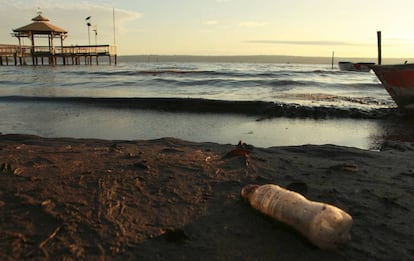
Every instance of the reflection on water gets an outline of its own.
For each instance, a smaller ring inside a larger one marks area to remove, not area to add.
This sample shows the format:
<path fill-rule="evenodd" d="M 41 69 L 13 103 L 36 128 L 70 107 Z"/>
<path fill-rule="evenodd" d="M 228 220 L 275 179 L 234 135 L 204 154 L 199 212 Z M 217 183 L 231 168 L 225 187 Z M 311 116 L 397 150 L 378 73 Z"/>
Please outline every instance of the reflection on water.
<path fill-rule="evenodd" d="M 390 119 L 380 121 L 379 124 L 381 131 L 375 136 L 371 137 L 373 142 L 373 146 L 377 147 L 381 147 L 385 141 L 395 141 L 410 142 L 414 142 L 414 119 L 411 114 L 406 116 L 398 117 Z"/>
<path fill-rule="evenodd" d="M 284 146 L 310 144 L 331 144 L 369 149 L 379 149 L 385 140 L 395 140 L 414 141 L 414 121 L 406 118 L 398 119 L 376 120 L 340 119 L 328 120 L 296 119 L 277 118 L 263 121 L 258 121 L 253 117 L 220 114 L 172 113 L 147 110 L 116 109 L 89 107 L 85 105 L 50 103 L 22 103 L 16 104 L 4 102 L 0 104 L 2 118 L 0 125 L 0 133 L 23 133 L 51 137 L 99 138 L 106 139 L 154 139 L 164 137 L 174 137 L 199 142 L 236 143 L 241 140 L 259 147 Z"/>

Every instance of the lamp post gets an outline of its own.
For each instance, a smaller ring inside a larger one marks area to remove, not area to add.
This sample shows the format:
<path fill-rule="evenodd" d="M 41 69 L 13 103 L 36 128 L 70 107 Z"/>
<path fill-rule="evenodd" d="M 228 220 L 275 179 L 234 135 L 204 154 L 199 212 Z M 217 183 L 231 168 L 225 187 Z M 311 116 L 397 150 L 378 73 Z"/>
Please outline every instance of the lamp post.
<path fill-rule="evenodd" d="M 91 24 L 90 22 L 91 16 L 87 16 L 89 17 L 85 18 L 86 24 L 88 28 L 88 41 L 90 47 L 90 28 Z"/>
<path fill-rule="evenodd" d="M 97 25 L 94 25 L 94 27 L 92 31 L 94 31 L 95 35 L 95 45 L 97 45 L 97 38 L 98 32 Z"/>

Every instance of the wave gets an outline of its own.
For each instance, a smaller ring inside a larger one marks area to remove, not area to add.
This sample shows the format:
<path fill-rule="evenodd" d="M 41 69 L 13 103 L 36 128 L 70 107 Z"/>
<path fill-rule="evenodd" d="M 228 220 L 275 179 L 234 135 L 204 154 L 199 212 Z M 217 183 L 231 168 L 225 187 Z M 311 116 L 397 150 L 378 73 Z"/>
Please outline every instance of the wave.
<path fill-rule="evenodd" d="M 212 78 L 207 79 L 185 78 L 180 79 L 178 78 L 158 78 L 152 80 L 153 84 L 158 83 L 162 85 L 189 86 L 210 86 L 237 87 L 249 87 L 253 88 L 256 86 L 285 87 L 288 86 L 312 86 L 311 83 L 305 81 L 268 79 L 250 79 Z"/>
<path fill-rule="evenodd" d="M 262 78 L 277 77 L 277 78 L 284 77 L 293 77 L 303 75 L 339 75 L 344 73 L 332 70 L 286 70 L 281 70 L 257 71 L 253 70 L 249 71 L 225 70 L 203 70 L 191 68 L 166 68 L 162 67 L 162 68 L 135 70 L 128 69 L 126 70 L 91 71 L 67 71 L 62 73 L 74 75 L 87 75 L 110 76 L 141 76 L 181 76 L 185 75 L 192 76 L 219 77 L 235 77 L 239 78 L 252 77 Z"/>
<path fill-rule="evenodd" d="M 293 104 L 289 104 L 261 101 L 241 101 L 215 100 L 195 98 L 116 98 L 112 97 L 104 98 L 80 97 L 45 97 L 23 96 L 4 96 L 0 98 L 0 102 L 19 102 L 70 103 L 84 106 L 107 107 L 114 109 L 145 109 L 175 112 L 204 113 L 221 113 L 240 114 L 254 116 L 258 116 L 260 120 L 280 117 L 295 118 L 311 118 L 315 119 L 332 118 L 348 118 L 371 119 L 381 119 L 398 115 L 400 114 L 396 108 L 379 108 L 366 110 L 355 108 L 343 108 L 324 106 L 316 106 L 316 107 Z"/>

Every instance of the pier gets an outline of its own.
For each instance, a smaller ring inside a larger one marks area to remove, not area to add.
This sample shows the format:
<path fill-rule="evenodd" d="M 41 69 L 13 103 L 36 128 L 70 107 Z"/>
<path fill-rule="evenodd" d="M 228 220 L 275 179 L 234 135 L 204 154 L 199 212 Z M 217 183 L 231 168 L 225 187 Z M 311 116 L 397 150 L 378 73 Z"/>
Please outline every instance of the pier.
<path fill-rule="evenodd" d="M 117 64 L 117 53 L 116 46 L 112 46 L 107 44 L 99 45 L 75 45 L 65 46 L 64 41 L 67 37 L 67 31 L 54 25 L 49 23 L 49 19 L 44 16 L 38 11 L 38 15 L 32 19 L 32 23 L 22 27 L 13 30 L 12 35 L 18 39 L 19 45 L 7 44 L 0 44 L 0 66 L 5 65 L 62 65 L 99 64 L 99 57 L 108 57 L 108 64 Z M 48 46 L 39 46 L 34 43 L 37 38 L 48 39 Z M 32 45 L 26 45 L 22 44 L 24 38 L 28 38 Z M 54 39 L 60 39 L 60 45 L 54 45 Z"/>
<path fill-rule="evenodd" d="M 87 45 L 65 46 L 59 46 L 51 49 L 47 46 L 37 46 L 33 48 L 31 46 L 5 45 L 0 44 L 0 66 L 7 65 L 78 65 L 83 64 L 88 65 L 101 63 L 99 57 L 108 57 L 108 64 L 117 64 L 117 60 L 116 47 L 108 45 Z"/>

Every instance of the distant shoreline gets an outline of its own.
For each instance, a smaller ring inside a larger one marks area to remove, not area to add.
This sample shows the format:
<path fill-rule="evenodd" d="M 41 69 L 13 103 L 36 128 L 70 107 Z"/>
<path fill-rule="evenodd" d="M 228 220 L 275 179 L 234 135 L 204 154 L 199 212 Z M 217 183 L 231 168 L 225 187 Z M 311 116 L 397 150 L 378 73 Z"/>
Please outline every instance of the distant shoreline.
<path fill-rule="evenodd" d="M 215 55 L 211 56 L 207 55 L 203 56 L 204 55 L 120 55 L 117 59 L 121 62 L 209 62 L 251 63 L 270 63 L 303 64 L 332 64 L 332 57 L 322 57 L 300 56 L 272 55 L 238 55 L 224 56 Z M 365 62 L 377 62 L 377 58 L 344 57 L 335 57 L 334 61 L 334 65 L 337 65 L 338 61 Z M 404 63 L 406 61 L 414 63 L 414 58 L 382 58 L 382 64 Z"/>

